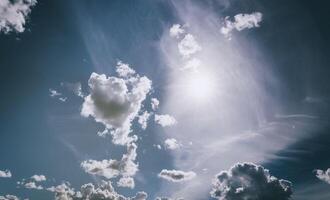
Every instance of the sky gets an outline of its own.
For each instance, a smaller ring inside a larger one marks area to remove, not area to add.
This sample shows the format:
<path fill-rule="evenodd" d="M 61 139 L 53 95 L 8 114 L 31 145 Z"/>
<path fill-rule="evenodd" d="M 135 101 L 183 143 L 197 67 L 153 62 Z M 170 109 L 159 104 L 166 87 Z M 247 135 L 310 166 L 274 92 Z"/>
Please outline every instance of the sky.
<path fill-rule="evenodd" d="M 75 200 L 144 200 L 148 199 L 163 200 L 290 200 L 328 200 L 330 196 L 330 163 L 329 156 L 330 104 L 329 63 L 330 27 L 328 16 L 330 4 L 325 1 L 285 0 L 274 1 L 260 0 L 124 0 L 0 0 L 0 122 L 0 200 L 34 199 Z"/>

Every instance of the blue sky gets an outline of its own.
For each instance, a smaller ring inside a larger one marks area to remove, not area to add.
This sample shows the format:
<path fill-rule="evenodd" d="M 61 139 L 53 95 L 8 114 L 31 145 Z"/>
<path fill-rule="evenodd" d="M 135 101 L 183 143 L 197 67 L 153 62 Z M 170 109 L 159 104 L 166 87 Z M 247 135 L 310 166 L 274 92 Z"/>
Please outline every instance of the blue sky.
<path fill-rule="evenodd" d="M 116 190 L 110 194 L 146 199 L 139 191 L 144 191 L 151 200 L 160 197 L 192 199 L 243 199 L 249 197 L 255 200 L 271 198 L 280 200 L 291 199 L 329 199 L 330 163 L 328 158 L 329 102 L 329 28 L 327 20 L 329 6 L 326 2 L 290 1 L 193 0 L 175 1 L 156 0 L 134 1 L 41 0 L 17 1 L 0 0 L 0 88 L 2 92 L 0 104 L 0 198 L 11 199 L 7 194 L 15 195 L 20 199 L 98 199 L 96 190 L 88 197 L 77 194 L 83 184 L 91 183 L 97 188 L 109 181 Z M 38 180 L 32 175 L 44 175 L 47 180 Z M 60 191 L 61 184 L 74 193 Z M 140 123 L 147 114 L 146 129 Z M 43 188 L 28 188 L 31 182 Z M 256 177 L 259 173 L 266 181 L 262 182 Z M 159 106 L 153 105 L 155 99 L 159 100 Z M 225 187 L 233 189 L 233 193 L 226 191 Z"/>

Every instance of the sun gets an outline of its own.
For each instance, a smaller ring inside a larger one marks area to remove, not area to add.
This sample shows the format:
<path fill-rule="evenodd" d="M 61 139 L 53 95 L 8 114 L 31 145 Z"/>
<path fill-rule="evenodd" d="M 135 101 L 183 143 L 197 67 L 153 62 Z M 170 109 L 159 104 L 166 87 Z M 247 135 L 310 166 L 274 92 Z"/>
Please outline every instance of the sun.
<path fill-rule="evenodd" d="M 186 97 L 188 97 L 191 102 L 198 103 L 200 104 L 209 102 L 215 96 L 216 90 L 216 84 L 217 86 L 215 75 L 209 71 L 205 70 L 199 70 L 199 71 L 188 73 L 185 75 L 182 81 L 183 93 Z"/>

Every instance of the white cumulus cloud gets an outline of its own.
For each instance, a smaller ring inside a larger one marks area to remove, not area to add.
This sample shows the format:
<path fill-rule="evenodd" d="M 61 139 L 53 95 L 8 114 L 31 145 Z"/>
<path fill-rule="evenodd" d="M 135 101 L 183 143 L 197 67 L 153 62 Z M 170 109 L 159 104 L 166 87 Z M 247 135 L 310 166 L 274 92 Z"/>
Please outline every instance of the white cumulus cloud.
<path fill-rule="evenodd" d="M 291 183 L 288 181 L 280 179 L 270 175 L 269 171 L 261 166 L 256 165 L 251 163 L 238 163 L 229 169 L 229 171 L 223 171 L 218 174 L 215 179 L 213 183 L 213 187 L 211 192 L 211 196 L 217 199 L 222 200 L 236 200 L 240 199 L 261 200 L 287 200 L 291 199 L 292 192 L 291 187 Z"/>
<path fill-rule="evenodd" d="M 158 99 L 156 98 L 151 98 L 151 106 L 153 111 L 154 109 L 154 111 L 158 109 L 160 103 Z"/>
<path fill-rule="evenodd" d="M 1 169 L 0 172 L 0 178 L 11 178 L 12 176 L 12 175 L 11 171 L 7 170 L 2 171 Z"/>
<path fill-rule="evenodd" d="M 116 71 L 120 77 L 122 77 L 126 78 L 135 74 L 136 73 L 135 70 L 132 69 L 128 64 L 124 63 L 121 61 L 120 60 L 117 64 L 117 67 Z"/>
<path fill-rule="evenodd" d="M 147 127 L 147 124 L 149 119 L 151 115 L 152 114 L 146 111 L 144 112 L 140 115 L 138 117 L 138 122 L 141 126 L 141 127 L 144 131 Z"/>
<path fill-rule="evenodd" d="M 164 143 L 165 148 L 168 149 L 172 150 L 176 149 L 180 147 L 180 145 L 176 139 L 172 138 L 169 138 L 165 140 Z"/>
<path fill-rule="evenodd" d="M 55 200 L 74 200 L 72 199 L 79 200 L 124 200 L 146 200 L 148 195 L 144 192 L 137 192 L 135 196 L 133 197 L 126 197 L 122 195 L 117 193 L 114 189 L 111 182 L 109 181 L 102 181 L 99 185 L 95 186 L 95 185 L 91 183 L 85 184 L 81 186 L 80 191 L 76 191 L 72 188 L 71 188 L 69 183 L 64 183 L 55 187 L 55 186 L 52 187 L 47 189 L 48 191 L 56 193 L 55 194 Z"/>
<path fill-rule="evenodd" d="M 255 13 L 247 14 L 238 14 L 234 16 L 234 20 L 232 21 L 230 21 L 229 17 L 226 17 L 224 22 L 224 26 L 220 29 L 221 33 L 230 38 L 231 31 L 232 32 L 235 28 L 237 31 L 241 31 L 245 29 L 249 29 L 260 26 L 259 24 L 262 20 L 262 14 L 259 12 L 253 12 Z"/>
<path fill-rule="evenodd" d="M 33 180 L 37 182 L 47 181 L 46 180 L 46 176 L 42 175 L 34 175 L 30 178 Z"/>
<path fill-rule="evenodd" d="M 181 26 L 180 24 L 175 24 L 170 28 L 169 32 L 171 37 L 175 37 L 178 38 L 181 34 L 185 33 L 185 31 Z"/>
<path fill-rule="evenodd" d="M 136 152 L 137 146 L 133 143 L 132 143 L 127 146 L 127 153 L 123 155 L 121 160 L 112 160 L 114 159 L 98 161 L 96 160 L 87 160 L 81 163 L 81 167 L 83 168 L 85 172 L 91 174 L 106 177 L 104 178 L 110 179 L 118 176 L 127 177 L 131 177 L 135 175 L 138 170 L 138 164 L 134 163 L 135 160 L 137 155 L 136 156 Z"/>
<path fill-rule="evenodd" d="M 121 187 L 125 187 L 133 189 L 135 186 L 135 182 L 133 178 L 131 177 L 123 177 L 119 179 L 117 183 L 118 186 Z"/>
<path fill-rule="evenodd" d="M 163 115 L 161 115 L 155 114 L 154 118 L 155 122 L 164 127 L 168 126 L 172 126 L 176 124 L 177 122 L 175 118 L 167 114 Z"/>
<path fill-rule="evenodd" d="M 8 195 L 10 194 L 4 196 L 0 196 L 0 200 L 19 200 L 19 198 L 18 197 L 14 195 Z"/>
<path fill-rule="evenodd" d="M 150 91 L 152 82 L 145 76 L 141 77 L 138 75 L 128 79 L 124 78 L 119 78 L 114 76 L 108 77 L 103 74 L 92 73 L 88 82 L 90 89 L 90 94 L 84 98 L 84 102 L 82 106 L 81 115 L 85 117 L 92 116 L 95 120 L 97 122 L 104 124 L 107 129 L 111 130 L 110 133 L 112 135 L 114 143 L 124 145 L 135 139 L 130 137 L 131 127 L 132 122 L 137 116 L 143 102 Z M 126 76 L 127 73 L 122 72 L 123 64 L 119 63 L 117 67 L 120 76 Z"/>
<path fill-rule="evenodd" d="M 40 185 L 38 185 L 34 182 L 28 182 L 24 184 L 24 187 L 28 189 L 32 189 L 41 190 L 44 188 Z"/>
<path fill-rule="evenodd" d="M 164 169 L 157 175 L 160 177 L 166 180 L 174 182 L 180 182 L 189 180 L 193 179 L 196 175 L 196 173 L 192 171 L 190 171 L 186 172 L 178 170 L 170 170 Z"/>
<path fill-rule="evenodd" d="M 184 58 L 188 58 L 192 55 L 202 50 L 202 48 L 198 43 L 195 38 L 192 34 L 186 34 L 182 40 L 178 43 L 178 48 L 180 53 Z"/>
<path fill-rule="evenodd" d="M 321 180 L 329 184 L 330 184 L 330 168 L 325 171 L 319 169 L 315 170 L 316 174 L 316 177 Z"/>
<path fill-rule="evenodd" d="M 31 11 L 31 8 L 38 2 L 35 0 L 17 0 L 13 1 L 9 0 L 0 0 L 0 32 L 8 33 L 12 31 L 21 32 L 25 30 L 24 26 L 26 22 L 26 19 Z"/>

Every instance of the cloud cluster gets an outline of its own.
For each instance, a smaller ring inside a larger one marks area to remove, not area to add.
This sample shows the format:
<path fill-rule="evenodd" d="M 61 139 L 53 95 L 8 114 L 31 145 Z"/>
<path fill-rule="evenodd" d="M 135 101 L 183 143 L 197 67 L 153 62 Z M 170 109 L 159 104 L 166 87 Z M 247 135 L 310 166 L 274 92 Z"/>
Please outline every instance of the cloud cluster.
<path fill-rule="evenodd" d="M 176 124 L 177 122 L 175 118 L 167 114 L 163 115 L 161 115 L 155 114 L 154 119 L 156 123 L 157 123 L 163 127 L 172 126 Z"/>
<path fill-rule="evenodd" d="M 31 176 L 29 180 L 23 179 L 22 181 L 18 181 L 17 183 L 18 185 L 22 185 L 24 188 L 29 189 L 42 190 L 45 188 L 41 185 L 36 184 L 42 182 L 43 182 L 47 180 L 46 176 L 42 175 L 35 175 Z"/>
<path fill-rule="evenodd" d="M 156 199 L 154 200 L 185 200 L 182 198 L 177 198 L 175 199 L 167 197 L 156 197 Z"/>
<path fill-rule="evenodd" d="M 156 98 L 151 98 L 151 106 L 153 111 L 156 111 L 158 108 L 160 103 L 158 99 Z"/>
<path fill-rule="evenodd" d="M 147 77 L 143 76 L 141 77 L 132 70 L 128 65 L 118 61 L 117 68 L 118 77 L 113 76 L 109 77 L 103 74 L 92 73 L 88 82 L 90 89 L 90 94 L 84 98 L 84 101 L 82 106 L 81 115 L 85 117 L 92 116 L 96 122 L 99 122 L 105 125 L 106 129 L 109 129 L 114 143 L 124 145 L 129 143 L 135 139 L 129 136 L 130 131 L 132 122 L 137 116 L 143 102 L 151 89 L 152 82 Z M 106 130 L 104 133 L 108 133 Z"/>
<path fill-rule="evenodd" d="M 169 32 L 171 37 L 174 37 L 179 38 L 180 36 L 180 35 L 185 33 L 185 31 L 180 24 L 175 24 L 170 28 Z"/>
<path fill-rule="evenodd" d="M 37 185 L 36 182 L 31 181 L 31 182 L 24 183 L 24 185 L 23 185 L 26 189 L 30 189 L 43 190 L 44 189 L 41 185 Z"/>
<path fill-rule="evenodd" d="M 186 58 L 188 58 L 192 55 L 202 50 L 202 48 L 197 42 L 195 38 L 192 34 L 186 34 L 183 39 L 179 42 L 178 47 L 180 54 Z"/>
<path fill-rule="evenodd" d="M 169 138 L 165 140 L 164 143 L 165 148 L 168 149 L 172 150 L 176 149 L 180 147 L 180 145 L 176 139 L 172 138 Z"/>
<path fill-rule="evenodd" d="M 144 131 L 147 127 L 147 123 L 151 115 L 152 114 L 147 111 L 145 111 L 140 115 L 138 117 L 138 122 L 141 126 L 141 127 Z"/>
<path fill-rule="evenodd" d="M 189 180 L 193 179 L 196 175 L 196 173 L 191 171 L 186 172 L 178 170 L 171 170 L 163 169 L 158 175 L 159 177 L 169 181 L 176 182 L 180 182 Z"/>
<path fill-rule="evenodd" d="M 235 28 L 237 31 L 241 31 L 245 29 L 250 29 L 255 27 L 259 27 L 259 24 L 262 20 L 262 14 L 259 12 L 253 12 L 255 13 L 247 14 L 238 14 L 234 16 L 234 20 L 232 21 L 231 22 L 228 16 L 227 16 L 224 21 L 224 25 L 220 30 L 222 34 L 223 34 L 230 39 L 231 33 Z"/>
<path fill-rule="evenodd" d="M 0 171 L 0 178 L 11 178 L 12 177 L 12 173 L 8 170 L 2 171 L 1 169 Z"/>
<path fill-rule="evenodd" d="M 14 0 L 16 1 L 8 0 L 0 0 L 0 32 L 8 33 L 12 31 L 21 32 L 25 30 L 24 26 L 26 22 L 27 17 L 31 11 L 31 8 L 38 2 L 35 0 Z"/>
<path fill-rule="evenodd" d="M 317 178 L 329 184 L 330 184 L 330 168 L 325 171 L 319 169 L 315 170 L 316 176 Z"/>
<path fill-rule="evenodd" d="M 18 200 L 20 199 L 16 196 L 12 195 L 6 195 L 4 196 L 0 196 L 0 200 Z"/>
<path fill-rule="evenodd" d="M 67 99 L 68 98 L 61 95 L 63 94 L 55 90 L 50 88 L 49 91 L 50 95 L 49 93 L 50 97 L 55 98 L 59 98 L 57 99 L 63 102 L 65 102 Z"/>
<path fill-rule="evenodd" d="M 288 181 L 280 179 L 280 180 L 275 177 L 270 175 L 269 171 L 261 166 L 256 165 L 251 163 L 238 163 L 229 169 L 229 171 L 223 171 L 218 174 L 215 179 L 213 183 L 213 187 L 211 192 L 211 196 L 217 199 L 222 200 L 237 200 L 241 199 L 258 200 L 289 200 L 292 194 L 291 183 Z"/>
<path fill-rule="evenodd" d="M 122 179 L 121 177 L 117 183 L 118 186 L 120 187 L 124 187 L 133 189 L 135 186 L 135 182 L 133 178 L 131 177 L 122 177 Z"/>
<path fill-rule="evenodd" d="M 46 176 L 42 175 L 33 175 L 32 177 L 31 175 L 31 179 L 37 182 L 47 181 L 45 180 L 47 180 Z"/>
<path fill-rule="evenodd" d="M 62 183 L 62 184 L 55 187 L 48 188 L 47 190 L 55 193 L 55 200 L 102 200 L 146 200 L 148 195 L 144 192 L 139 192 L 133 197 L 126 197 L 117 193 L 114 189 L 110 181 L 106 182 L 107 181 L 102 181 L 100 185 L 96 186 L 95 186 L 91 183 L 85 184 L 81 186 L 80 191 L 75 191 L 72 187 L 71 189 L 70 184 L 66 183 Z"/>
<path fill-rule="evenodd" d="M 120 176 L 121 176 L 125 179 L 120 179 L 118 183 L 121 187 L 130 187 L 130 188 L 134 187 L 134 181 L 131 177 L 135 175 L 138 170 L 138 164 L 134 163 L 136 159 L 136 151 L 137 147 L 134 143 L 130 143 L 127 147 L 127 153 L 123 155 L 121 160 L 112 160 L 114 159 L 98 161 L 96 160 L 87 160 L 81 163 L 81 166 L 85 172 L 90 174 L 95 175 L 101 176 L 106 178 L 109 179 Z"/>
<path fill-rule="evenodd" d="M 190 33 L 186 33 L 187 31 L 183 29 L 183 27 L 182 26 L 178 24 L 174 24 L 170 29 L 170 36 L 180 40 L 178 43 L 177 47 L 180 54 L 182 58 L 183 63 L 181 67 L 179 68 L 182 70 L 190 70 L 194 72 L 198 70 L 197 69 L 201 64 L 201 62 L 199 58 L 193 57 L 196 53 L 202 50 L 202 48 L 195 38 L 195 36 Z M 181 35 L 185 35 L 184 36 L 180 39 Z"/>

